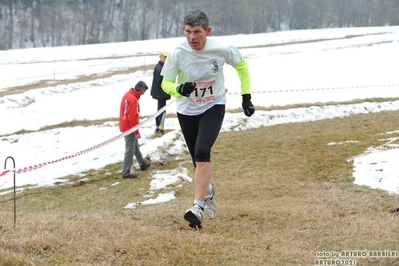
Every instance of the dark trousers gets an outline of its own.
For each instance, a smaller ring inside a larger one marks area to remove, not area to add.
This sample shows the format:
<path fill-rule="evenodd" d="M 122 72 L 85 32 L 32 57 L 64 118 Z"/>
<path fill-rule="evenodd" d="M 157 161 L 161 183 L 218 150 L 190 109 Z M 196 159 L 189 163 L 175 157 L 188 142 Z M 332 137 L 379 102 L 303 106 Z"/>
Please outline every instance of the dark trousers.
<path fill-rule="evenodd" d="M 156 127 L 162 130 L 164 129 L 164 124 L 166 112 L 166 110 L 156 117 Z M 158 99 L 158 111 L 166 105 L 166 99 Z"/>

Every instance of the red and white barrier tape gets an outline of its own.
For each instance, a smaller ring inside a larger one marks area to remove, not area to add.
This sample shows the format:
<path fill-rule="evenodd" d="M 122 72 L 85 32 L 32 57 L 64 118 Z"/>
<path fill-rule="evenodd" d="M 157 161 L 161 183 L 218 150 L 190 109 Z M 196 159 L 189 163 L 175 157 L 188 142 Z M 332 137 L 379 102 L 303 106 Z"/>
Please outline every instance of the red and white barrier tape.
<path fill-rule="evenodd" d="M 169 103 L 162 108 L 158 110 L 155 114 L 151 116 L 139 124 L 124 132 L 123 132 L 117 136 L 103 142 L 99 144 L 78 152 L 72 154 L 55 160 L 26 167 L 17 170 L 13 169 L 0 172 L 0 177 L 12 172 L 14 172 L 18 174 L 27 172 L 35 170 L 51 164 L 70 159 L 97 149 L 107 145 L 114 142 L 123 137 L 135 131 L 141 127 L 154 119 L 164 111 L 165 111 L 168 106 L 175 102 L 175 99 Z"/>
<path fill-rule="evenodd" d="M 56 160 L 38 164 L 32 166 L 21 168 L 17 170 L 13 169 L 7 170 L 0 172 L 0 177 L 12 172 L 18 173 L 23 173 L 38 169 L 48 165 L 72 158 L 92 151 L 109 144 L 135 131 L 152 120 L 164 111 L 165 111 L 168 106 L 175 102 L 175 99 L 169 103 L 165 106 L 159 110 L 153 115 L 141 123 L 134 127 L 126 131 L 115 137 L 103 142 L 99 144 L 78 152 L 61 158 Z M 389 84 L 385 85 L 372 85 L 356 86 L 336 87 L 316 88 L 294 89 L 287 89 L 264 91 L 252 91 L 251 94 L 260 93 L 271 93 L 292 92 L 315 91 L 331 90 L 352 89 L 368 88 L 383 87 L 398 87 L 399 84 Z M 363 156 L 370 154 L 375 152 L 369 152 L 371 153 L 360 154 L 362 155 L 353 156 L 347 159 L 347 163 L 351 161 L 355 158 Z M 227 94 L 241 94 L 241 92 L 230 92 Z M 399 148 L 399 147 L 394 147 L 393 149 Z"/>
<path fill-rule="evenodd" d="M 262 93 L 281 93 L 294 92 L 315 91 L 335 90 L 354 89 L 374 88 L 379 87 L 399 87 L 399 84 L 386 84 L 384 85 L 369 85 L 355 86 L 335 87 L 314 88 L 293 89 L 285 89 L 275 90 L 255 91 L 251 91 L 251 94 Z M 241 92 L 230 92 L 227 94 L 241 94 Z"/>

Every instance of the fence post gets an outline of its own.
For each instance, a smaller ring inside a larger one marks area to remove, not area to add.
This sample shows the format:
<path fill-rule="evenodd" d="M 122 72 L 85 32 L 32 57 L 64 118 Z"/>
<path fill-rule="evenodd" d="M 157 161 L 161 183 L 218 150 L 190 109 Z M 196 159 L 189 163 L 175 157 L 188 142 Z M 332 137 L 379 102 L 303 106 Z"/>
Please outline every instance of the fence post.
<path fill-rule="evenodd" d="M 16 174 L 15 170 L 13 171 L 14 173 L 13 181 L 14 193 L 14 224 L 16 224 Z M 9 156 L 5 159 L 4 169 L 6 169 L 7 161 L 8 159 L 12 159 L 13 163 L 13 169 L 17 169 L 16 168 L 15 161 L 13 157 Z"/>

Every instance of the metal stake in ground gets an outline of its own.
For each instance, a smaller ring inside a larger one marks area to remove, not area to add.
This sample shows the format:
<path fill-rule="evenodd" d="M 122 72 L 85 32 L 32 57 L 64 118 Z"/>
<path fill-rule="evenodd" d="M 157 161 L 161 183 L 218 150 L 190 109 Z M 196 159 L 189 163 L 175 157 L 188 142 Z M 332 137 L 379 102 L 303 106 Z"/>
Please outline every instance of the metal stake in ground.
<path fill-rule="evenodd" d="M 14 191 L 14 224 L 16 224 L 16 172 L 14 171 L 13 170 L 14 174 L 13 181 L 14 185 L 13 183 Z M 15 168 L 16 164 L 15 166 L 15 161 L 13 157 L 9 156 L 5 159 L 4 169 L 6 169 L 7 161 L 8 159 L 12 159 L 13 163 L 13 169 L 17 169 Z"/>

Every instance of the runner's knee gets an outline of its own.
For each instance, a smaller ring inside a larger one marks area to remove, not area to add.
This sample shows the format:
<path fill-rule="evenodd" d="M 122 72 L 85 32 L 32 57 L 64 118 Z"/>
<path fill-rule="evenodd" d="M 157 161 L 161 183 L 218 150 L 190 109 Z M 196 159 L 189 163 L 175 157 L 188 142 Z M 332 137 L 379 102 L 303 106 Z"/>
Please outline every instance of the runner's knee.
<path fill-rule="evenodd" d="M 195 161 L 200 162 L 210 162 L 210 149 L 205 147 L 196 147 L 195 156 Z"/>

